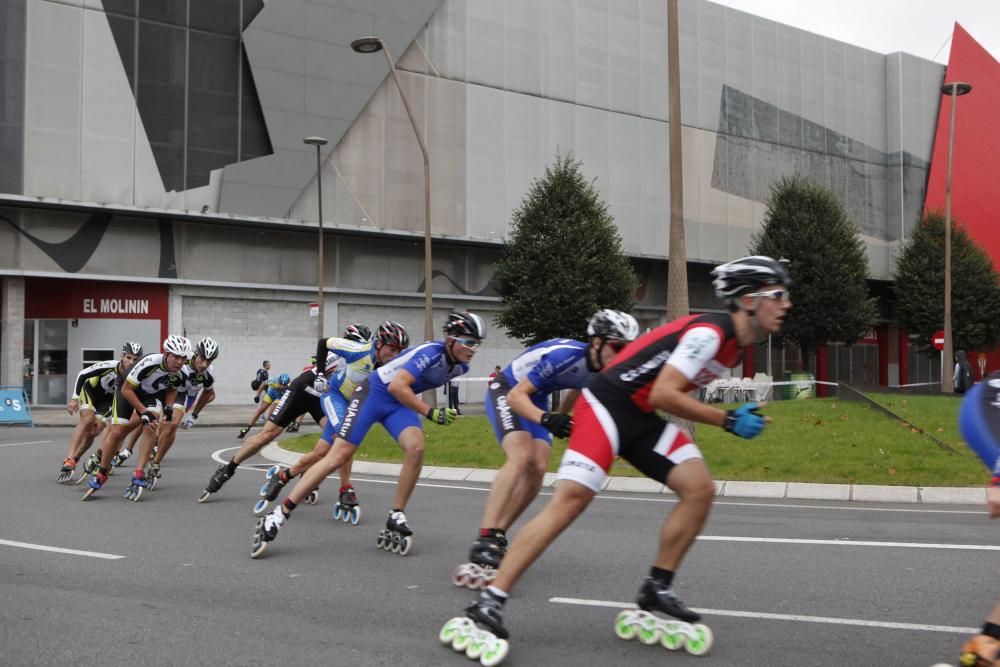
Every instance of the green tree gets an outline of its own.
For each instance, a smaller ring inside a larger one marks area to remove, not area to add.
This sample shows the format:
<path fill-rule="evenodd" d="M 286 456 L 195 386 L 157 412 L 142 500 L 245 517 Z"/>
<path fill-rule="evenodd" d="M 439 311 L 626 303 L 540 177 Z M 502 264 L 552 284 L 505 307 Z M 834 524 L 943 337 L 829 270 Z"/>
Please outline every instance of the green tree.
<path fill-rule="evenodd" d="M 855 224 L 849 220 L 839 202 L 831 191 L 807 179 L 795 177 L 782 179 L 773 186 L 761 230 L 752 237 L 751 252 L 789 261 L 789 269 L 792 280 L 791 296 L 793 304 L 779 338 L 794 342 L 803 352 L 804 359 L 819 346 L 829 341 L 852 343 L 859 339 L 874 322 L 876 314 L 874 297 L 870 297 L 867 285 L 868 263 L 864 243 Z"/>
<path fill-rule="evenodd" d="M 944 242 L 945 218 L 939 211 L 926 214 L 904 244 L 897 261 L 895 273 L 898 321 L 909 333 L 915 335 L 918 347 L 936 355 L 930 344 L 934 332 L 943 329 L 944 311 Z M 952 321 L 954 350 L 982 349 L 994 346 L 1000 338 L 1000 288 L 997 274 L 988 256 L 953 219 L 952 224 Z"/>
<path fill-rule="evenodd" d="M 503 255 L 496 266 L 496 285 L 504 307 L 495 322 L 508 330 L 511 336 L 527 345 L 556 337 L 584 338 L 589 317 L 599 308 L 611 308 L 628 312 L 633 308 L 637 280 L 632 265 L 623 252 L 621 238 L 606 205 L 600 198 L 592 182 L 588 182 L 581 173 L 581 163 L 571 156 L 557 156 L 554 164 L 547 167 L 543 176 L 534 180 L 520 206 L 513 214 L 510 236 L 504 239 Z"/>

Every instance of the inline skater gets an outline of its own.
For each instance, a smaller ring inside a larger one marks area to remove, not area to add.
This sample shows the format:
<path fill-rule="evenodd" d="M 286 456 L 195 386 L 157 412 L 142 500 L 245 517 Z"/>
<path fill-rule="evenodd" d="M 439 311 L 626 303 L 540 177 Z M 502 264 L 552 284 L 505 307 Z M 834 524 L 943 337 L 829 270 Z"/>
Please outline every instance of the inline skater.
<path fill-rule="evenodd" d="M 485 400 L 486 411 L 498 442 L 508 458 L 498 472 L 489 494 L 478 535 L 470 551 L 469 562 L 459 566 L 452 575 L 453 584 L 475 589 L 492 579 L 506 549 L 506 532 L 538 494 L 550 460 L 552 436 L 564 438 L 570 436 L 572 421 L 569 413 L 581 389 L 589 385 L 594 373 L 603 369 L 626 344 L 636 338 L 639 332 L 638 324 L 631 315 L 618 311 L 604 309 L 594 314 L 587 325 L 587 343 L 563 338 L 542 342 L 527 349 L 488 383 Z M 550 411 L 550 393 L 565 389 L 557 414 Z"/>
<path fill-rule="evenodd" d="M 261 368 L 256 372 L 255 379 L 251 381 L 250 385 L 252 390 L 254 391 L 254 403 L 259 403 L 262 394 L 265 390 L 265 387 L 269 378 L 269 373 L 271 366 L 270 360 L 263 360 Z"/>
<path fill-rule="evenodd" d="M 964 439 L 993 474 L 987 488 L 987 509 L 992 519 L 1000 518 L 1000 372 L 993 372 L 983 382 L 973 385 L 963 400 L 959 416 L 959 424 Z M 965 667 L 993 667 L 1000 664 L 1000 600 L 999 598 L 979 633 L 969 638 L 962 647 L 959 664 Z"/>
<path fill-rule="evenodd" d="M 106 416 L 110 409 L 113 398 L 121 376 L 129 371 L 143 354 L 142 345 L 131 340 L 123 344 L 121 359 L 99 362 L 81 370 L 77 377 L 72 397 L 66 407 L 71 416 L 79 410 L 80 419 L 71 436 L 69 451 L 57 478 L 58 483 L 62 483 L 70 480 L 80 458 L 88 451 L 97 435 L 101 432 L 106 424 Z"/>
<path fill-rule="evenodd" d="M 443 386 L 447 381 L 467 373 L 470 362 L 486 336 L 486 325 L 480 316 L 467 312 L 453 312 L 444 325 L 445 341 L 427 341 L 407 351 L 374 372 L 356 387 L 343 422 L 332 446 L 321 461 L 309 468 L 283 503 L 258 521 L 251 556 L 255 558 L 263 554 L 293 509 L 313 492 L 329 474 L 350 462 L 369 429 L 377 422 L 382 424 L 404 451 L 404 459 L 396 489 L 393 507 L 376 542 L 378 547 L 406 556 L 412 545 L 412 535 L 404 511 L 420 473 L 425 443 L 421 417 L 441 425 L 450 425 L 456 418 L 456 411 L 446 408 L 431 408 L 420 397 L 420 393 Z"/>
<path fill-rule="evenodd" d="M 690 626 L 701 617 L 686 607 L 671 589 L 674 574 L 707 518 L 715 493 L 711 476 L 699 449 L 685 430 L 655 414 L 658 409 L 682 419 L 718 426 L 744 439 L 758 436 L 767 424 L 756 403 L 747 403 L 729 412 L 700 402 L 687 393 L 714 380 L 720 373 L 741 363 L 741 349 L 779 331 L 791 304 L 789 296 L 790 277 L 782 264 L 768 257 L 754 255 L 721 265 L 713 269 L 715 294 L 725 303 L 728 312 L 691 315 L 662 325 L 627 345 L 582 393 L 574 414 L 575 426 L 557 476 L 559 481 L 547 507 L 518 532 L 494 580 L 465 611 L 466 618 L 451 619 L 441 631 L 441 640 L 460 643 L 488 633 L 488 652 L 505 651 L 504 605 L 516 582 L 562 531 L 583 512 L 600 489 L 615 456 L 621 456 L 650 478 L 665 484 L 677 494 L 679 500 L 660 528 L 658 553 L 637 597 L 640 611 L 624 611 L 615 624 L 620 637 L 636 636 L 640 622 L 651 622 L 659 633 L 667 622 L 649 613 L 655 609 L 683 621 L 688 650 L 705 652 L 711 647 L 711 631 L 704 625 Z"/>
<path fill-rule="evenodd" d="M 198 501 L 204 502 L 215 493 L 234 475 L 238 465 L 258 452 L 277 437 L 297 418 L 307 413 L 323 428 L 326 419 L 319 398 L 329 390 L 328 378 L 344 366 L 344 359 L 330 347 L 350 348 L 351 353 L 360 350 L 364 345 L 342 338 L 332 337 L 328 339 L 319 339 L 316 358 L 326 357 L 322 372 L 314 362 L 293 380 L 276 404 L 262 430 L 246 441 L 228 463 L 221 465 L 214 473 Z M 350 486 L 350 467 L 340 472 L 342 486 Z"/>
<path fill-rule="evenodd" d="M 262 397 L 259 401 L 254 414 L 248 424 L 240 429 L 237 438 L 241 440 L 245 437 L 261 417 L 267 417 L 277 401 L 287 389 L 291 379 L 289 375 L 284 372 L 267 382 L 266 388 L 262 393 Z"/>
<path fill-rule="evenodd" d="M 121 463 L 131 454 L 125 450 L 118 451 L 124 439 L 131 430 L 142 424 L 145 432 L 140 442 L 140 460 L 147 461 L 155 439 L 154 431 L 161 416 L 170 421 L 172 416 L 172 405 L 178 388 L 182 383 L 181 368 L 192 353 L 190 340 L 182 336 L 170 335 L 163 342 L 163 353 L 149 354 L 143 357 L 137 362 L 118 386 L 111 407 L 111 421 L 102 451 L 99 467 L 89 480 L 89 488 L 83 497 L 84 501 L 102 487 L 106 481 L 113 459 Z M 140 468 L 135 470 L 131 483 L 126 492 L 128 498 L 138 500 L 146 484 L 144 471 Z"/>
<path fill-rule="evenodd" d="M 356 386 L 370 375 L 373 371 L 396 358 L 409 344 L 408 334 L 402 326 L 392 321 L 387 321 L 379 326 L 375 338 L 361 343 L 351 339 L 351 345 L 328 341 L 327 346 L 344 360 L 344 366 L 334 373 L 328 381 L 329 389 L 321 398 L 321 405 L 326 418 L 324 430 L 312 451 L 304 455 L 290 468 L 273 467 L 268 473 L 268 481 L 261 489 L 262 499 L 255 505 L 254 513 L 259 514 L 265 511 L 269 503 L 274 500 L 288 481 L 301 474 L 326 454 L 345 416 L 349 399 L 352 395 Z M 352 485 L 348 482 L 341 485 L 338 501 L 334 511 L 335 518 L 349 520 L 356 524 L 360 515 L 356 493 Z M 371 336 L 370 331 L 365 327 L 364 335 Z"/>

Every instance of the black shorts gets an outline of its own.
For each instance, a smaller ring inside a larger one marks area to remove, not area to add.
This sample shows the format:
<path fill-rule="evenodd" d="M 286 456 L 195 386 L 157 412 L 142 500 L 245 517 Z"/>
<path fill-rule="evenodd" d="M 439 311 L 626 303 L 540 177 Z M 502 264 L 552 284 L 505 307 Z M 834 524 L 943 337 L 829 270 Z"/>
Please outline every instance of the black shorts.
<path fill-rule="evenodd" d="M 319 398 L 303 390 L 297 390 L 287 389 L 276 403 L 267 421 L 283 428 L 305 413 L 309 413 L 318 425 L 325 416 Z"/>
<path fill-rule="evenodd" d="M 120 390 L 116 390 L 110 410 L 111 424 L 127 424 L 135 411 L 131 404 L 122 395 Z M 165 396 L 165 389 L 164 391 L 150 396 L 137 395 L 147 410 L 153 412 L 158 416 L 162 414 L 163 407 L 162 403 Z"/>
<path fill-rule="evenodd" d="M 114 394 L 106 393 L 100 390 L 97 390 L 85 383 L 79 394 L 78 402 L 80 406 L 80 410 L 93 410 L 96 418 L 101 418 L 109 413 L 114 399 Z"/>

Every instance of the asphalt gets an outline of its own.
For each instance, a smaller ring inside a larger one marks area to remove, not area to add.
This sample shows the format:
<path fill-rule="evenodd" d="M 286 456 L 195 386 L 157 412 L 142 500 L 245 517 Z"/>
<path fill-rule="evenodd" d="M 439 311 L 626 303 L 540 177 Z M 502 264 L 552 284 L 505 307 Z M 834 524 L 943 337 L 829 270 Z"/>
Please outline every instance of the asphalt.
<path fill-rule="evenodd" d="M 715 481 L 718 497 L 806 500 L 826 500 L 860 502 L 916 503 L 938 505 L 965 504 L 984 504 L 986 500 L 986 487 L 958 487 L 839 484 L 818 484 L 791 482 L 723 481 Z M 253 416 L 253 406 L 210 405 L 201 413 L 197 428 L 214 427 L 240 428 Z M 492 483 L 496 471 L 487 469 L 427 467 L 421 475 L 427 479 Z M 670 491 L 661 484 L 644 478 L 628 477 L 610 477 L 603 490 L 617 492 L 661 493 L 670 495 Z M 35 407 L 32 414 L 36 426 L 74 426 L 78 421 L 79 417 L 69 415 L 65 409 L 49 407 Z M 355 469 L 366 474 L 397 477 L 400 465 L 356 462 Z M 263 453 L 268 459 L 282 463 L 293 463 L 298 456 L 275 447 L 268 447 Z M 483 414 L 481 406 L 468 405 L 463 407 L 465 414 Z M 554 475 L 550 474 L 545 477 L 545 485 L 551 487 L 554 483 Z M 308 418 L 303 429 L 316 430 Z M 28 428 L 21 425 L 12 428 Z"/>
<path fill-rule="evenodd" d="M 80 502 L 82 486 L 58 486 L 53 479 L 65 452 L 69 428 L 0 429 L 0 640 L 6 665 L 274 665 L 284 661 L 345 665 L 472 665 L 436 640 L 439 628 L 473 599 L 473 593 L 449 584 L 450 571 L 463 560 L 478 526 L 488 484 L 424 477 L 406 511 L 416 535 L 414 549 L 405 559 L 373 548 L 391 501 L 395 479 L 354 471 L 363 514 L 358 527 L 331 520 L 334 481 L 323 487 L 319 506 L 300 505 L 263 560 L 248 558 L 254 522 L 251 512 L 268 460 L 253 458 L 206 504 L 195 502 L 213 470 L 238 444 L 231 428 L 199 427 L 181 433 L 164 466 L 161 484 L 136 504 L 121 498 L 127 479 L 116 474 L 92 501 Z M 679 665 L 925 665 L 954 660 L 965 635 L 976 629 L 993 603 L 998 537 L 981 506 L 719 497 L 706 527 L 679 572 L 675 588 L 715 632 L 715 646 L 707 659 L 616 639 L 612 630 L 614 616 L 631 602 L 653 556 L 659 524 L 676 501 L 665 494 L 606 491 L 524 576 L 507 606 L 512 645 L 505 666 L 577 667 L 582 664 Z M 528 517 L 545 505 L 547 489 L 528 511 Z"/>

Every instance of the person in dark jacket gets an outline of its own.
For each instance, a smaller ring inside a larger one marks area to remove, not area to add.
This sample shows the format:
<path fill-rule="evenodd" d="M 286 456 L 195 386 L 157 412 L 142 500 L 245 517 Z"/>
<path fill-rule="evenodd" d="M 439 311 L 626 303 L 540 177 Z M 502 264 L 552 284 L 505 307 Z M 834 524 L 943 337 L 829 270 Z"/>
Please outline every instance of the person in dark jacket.
<path fill-rule="evenodd" d="M 955 365 L 953 377 L 954 392 L 960 394 L 965 394 L 973 385 L 972 367 L 967 358 L 965 350 L 958 350 L 955 355 Z"/>

